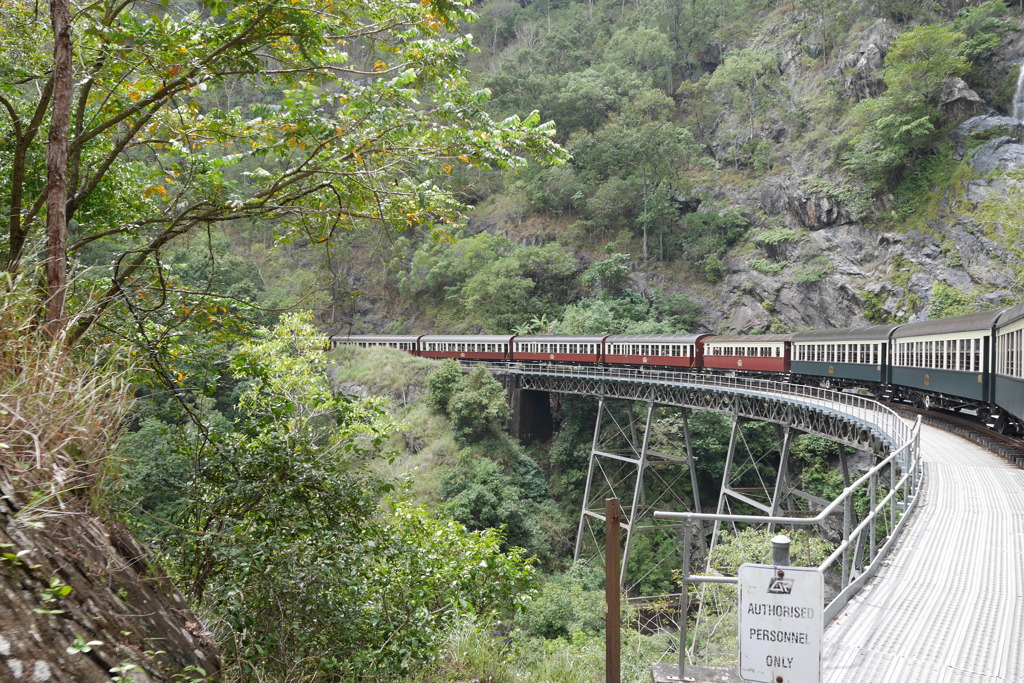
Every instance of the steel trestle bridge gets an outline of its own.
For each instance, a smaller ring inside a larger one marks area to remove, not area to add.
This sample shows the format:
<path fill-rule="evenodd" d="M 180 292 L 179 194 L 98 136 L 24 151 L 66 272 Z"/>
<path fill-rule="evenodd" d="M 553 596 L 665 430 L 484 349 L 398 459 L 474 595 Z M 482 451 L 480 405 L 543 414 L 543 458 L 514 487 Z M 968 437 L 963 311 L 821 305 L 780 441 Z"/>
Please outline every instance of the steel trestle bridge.
<path fill-rule="evenodd" d="M 582 560 L 587 539 L 598 541 L 597 527 L 604 524 L 604 497 L 622 499 L 622 582 L 627 583 L 630 555 L 637 533 L 646 529 L 670 529 L 681 538 L 685 583 L 735 583 L 737 578 L 712 572 L 694 573 L 691 556 L 694 534 L 701 538 L 711 529 L 711 549 L 727 531 L 737 532 L 741 526 L 759 525 L 768 529 L 816 527 L 836 548 L 820 566 L 828 586 L 821 614 L 827 627 L 859 589 L 878 571 L 918 501 L 923 473 L 920 457 L 920 423 L 910 424 L 880 403 L 863 396 L 790 383 L 704 373 L 554 364 L 490 363 L 489 368 L 508 388 L 512 410 L 513 431 L 531 431 L 520 423 L 538 414 L 522 408 L 527 402 L 547 401 L 551 393 L 595 397 L 599 402 L 575 551 L 576 560 Z M 788 478 L 790 448 L 795 435 L 802 433 L 818 435 L 839 444 L 844 490 L 831 502 L 801 490 Z M 692 411 L 712 411 L 731 417 L 730 438 L 715 512 L 705 510 L 697 494 L 696 461 L 689 424 Z M 760 494 L 736 482 L 741 473 L 741 424 L 752 421 L 775 424 L 779 437 L 775 482 L 765 482 Z M 652 446 L 652 428 L 657 410 L 681 413 L 682 442 L 676 454 L 657 452 Z M 866 471 L 852 474 L 847 448 L 871 455 Z M 692 500 L 672 495 L 688 473 Z M 665 477 L 666 465 L 684 470 L 676 478 Z M 687 590 L 682 590 L 680 614 L 687 614 Z M 622 403 L 642 404 L 647 410 L 622 409 Z M 680 664 L 688 653 L 680 648 Z"/>

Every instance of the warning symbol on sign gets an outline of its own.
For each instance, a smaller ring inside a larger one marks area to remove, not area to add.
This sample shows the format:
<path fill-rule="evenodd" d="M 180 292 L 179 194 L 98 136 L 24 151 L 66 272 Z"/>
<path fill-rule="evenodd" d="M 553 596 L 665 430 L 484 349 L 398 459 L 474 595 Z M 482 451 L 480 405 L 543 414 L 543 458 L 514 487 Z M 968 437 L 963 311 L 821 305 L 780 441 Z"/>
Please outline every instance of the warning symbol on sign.
<path fill-rule="evenodd" d="M 769 583 L 767 592 L 771 594 L 789 595 L 792 591 L 794 581 L 780 578 L 772 578 Z"/>

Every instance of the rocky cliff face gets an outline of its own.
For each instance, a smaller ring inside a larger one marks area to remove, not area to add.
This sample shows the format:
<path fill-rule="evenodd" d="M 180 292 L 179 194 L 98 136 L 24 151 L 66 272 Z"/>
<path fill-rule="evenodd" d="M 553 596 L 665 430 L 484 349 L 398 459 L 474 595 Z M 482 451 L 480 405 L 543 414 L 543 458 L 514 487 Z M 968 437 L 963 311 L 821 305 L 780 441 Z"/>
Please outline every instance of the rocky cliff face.
<path fill-rule="evenodd" d="M 1024 205 L 1024 124 L 998 112 L 960 79 L 950 79 L 943 93 L 943 109 L 952 120 L 963 120 L 953 133 L 951 153 L 946 146 L 935 151 L 956 166 L 950 186 L 927 188 L 934 196 L 924 218 L 911 223 L 890 210 L 893 197 L 881 197 L 873 209 L 884 218 L 875 228 L 858 221 L 840 193 L 828 191 L 825 157 L 809 152 L 790 154 L 753 192 L 725 193 L 734 204 L 750 207 L 755 226 L 784 226 L 798 235 L 781 248 L 745 245 L 726 258 L 723 282 L 694 295 L 707 303 L 709 330 L 745 332 L 859 325 L 886 320 L 916 320 L 926 318 L 937 282 L 950 286 L 972 307 L 1011 305 L 1024 296 L 1020 251 L 1014 248 Z M 854 100 L 877 96 L 885 89 L 881 76 L 885 54 L 899 31 L 890 21 L 878 20 L 862 33 L 856 48 L 840 58 L 831 74 Z M 1010 69 L 1024 50 L 1024 42 L 1019 31 L 1006 38 L 999 68 Z M 760 272 L 749 264 L 758 261 L 779 264 L 779 272 Z M 814 74 L 793 72 L 792 82 L 814 78 Z M 790 60 L 790 69 L 800 70 L 799 60 Z"/>
<path fill-rule="evenodd" d="M 136 681 L 203 681 L 219 679 L 219 658 L 210 637 L 174 586 L 146 561 L 146 552 L 124 529 L 108 526 L 84 510 L 67 508 L 47 510 L 27 505 L 6 477 L 0 479 L 0 614 L 0 681 L 21 682 L 101 683 L 113 680 Z"/>

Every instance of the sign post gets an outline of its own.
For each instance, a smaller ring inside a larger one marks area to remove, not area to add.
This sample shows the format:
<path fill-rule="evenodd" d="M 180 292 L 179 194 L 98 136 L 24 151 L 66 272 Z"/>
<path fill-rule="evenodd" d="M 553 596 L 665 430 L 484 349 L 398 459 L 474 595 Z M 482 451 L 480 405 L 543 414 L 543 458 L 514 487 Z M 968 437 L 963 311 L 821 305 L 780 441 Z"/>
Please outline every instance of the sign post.
<path fill-rule="evenodd" d="M 800 567 L 745 564 L 739 568 L 739 665 L 741 679 L 754 683 L 820 683 L 823 622 L 823 574 L 817 569 Z"/>

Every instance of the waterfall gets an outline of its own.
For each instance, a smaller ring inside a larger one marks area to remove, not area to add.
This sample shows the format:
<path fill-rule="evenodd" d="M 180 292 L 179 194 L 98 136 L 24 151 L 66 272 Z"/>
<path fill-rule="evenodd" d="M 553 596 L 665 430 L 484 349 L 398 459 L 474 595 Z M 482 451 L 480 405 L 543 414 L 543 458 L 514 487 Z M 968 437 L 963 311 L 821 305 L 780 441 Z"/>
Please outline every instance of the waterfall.
<path fill-rule="evenodd" d="M 1019 67 L 1019 73 L 1016 90 L 1014 98 L 1012 116 L 1015 121 L 1019 123 L 1024 123 L 1024 62 L 1017 66 Z"/>

